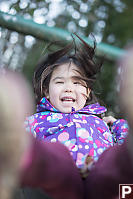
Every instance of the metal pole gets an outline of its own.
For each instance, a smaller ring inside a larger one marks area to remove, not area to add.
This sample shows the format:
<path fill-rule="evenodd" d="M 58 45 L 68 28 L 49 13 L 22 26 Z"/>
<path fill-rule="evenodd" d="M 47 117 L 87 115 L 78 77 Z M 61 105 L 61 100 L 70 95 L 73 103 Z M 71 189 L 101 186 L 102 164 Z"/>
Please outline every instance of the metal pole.
<path fill-rule="evenodd" d="M 71 33 L 60 28 L 54 27 L 49 27 L 44 24 L 39 24 L 35 22 L 31 19 L 25 19 L 24 17 L 17 15 L 13 15 L 6 13 L 0 11 L 0 26 L 8 29 L 14 31 L 27 35 L 31 35 L 41 40 L 53 41 L 56 40 L 61 40 L 65 43 L 64 44 L 69 42 L 72 40 Z M 117 47 L 112 46 L 105 43 L 100 43 L 98 44 L 97 45 L 97 54 L 100 55 L 104 55 L 108 58 L 112 60 L 114 60 L 118 58 L 124 54 L 125 52 L 126 51 Z M 84 37 L 82 37 L 85 41 L 91 45 L 92 45 L 92 41 L 88 38 Z"/>

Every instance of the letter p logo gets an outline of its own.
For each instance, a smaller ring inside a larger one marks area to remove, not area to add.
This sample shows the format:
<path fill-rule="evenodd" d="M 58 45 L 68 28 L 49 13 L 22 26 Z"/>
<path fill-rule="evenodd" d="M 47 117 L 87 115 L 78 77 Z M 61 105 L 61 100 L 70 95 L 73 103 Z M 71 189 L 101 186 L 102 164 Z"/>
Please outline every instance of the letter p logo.
<path fill-rule="evenodd" d="M 133 199 L 133 184 L 120 184 L 119 187 L 119 199 Z"/>
<path fill-rule="evenodd" d="M 130 194 L 132 190 L 130 186 L 123 185 L 122 188 L 122 198 L 126 198 L 126 195 Z"/>

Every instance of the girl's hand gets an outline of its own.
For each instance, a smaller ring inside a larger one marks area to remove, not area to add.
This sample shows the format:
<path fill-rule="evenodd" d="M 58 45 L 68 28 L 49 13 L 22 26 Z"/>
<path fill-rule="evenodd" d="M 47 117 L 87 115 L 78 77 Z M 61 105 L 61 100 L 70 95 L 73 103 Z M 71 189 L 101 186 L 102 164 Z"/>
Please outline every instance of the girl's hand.
<path fill-rule="evenodd" d="M 83 167 L 79 169 L 81 177 L 84 178 L 86 178 L 89 174 L 95 162 L 94 161 L 93 157 L 89 155 L 88 154 L 85 160 L 84 165 Z"/>
<path fill-rule="evenodd" d="M 112 116 L 106 116 L 108 117 L 103 117 L 104 122 L 108 123 L 106 124 L 111 124 L 112 125 L 116 120 L 117 119 Z"/>

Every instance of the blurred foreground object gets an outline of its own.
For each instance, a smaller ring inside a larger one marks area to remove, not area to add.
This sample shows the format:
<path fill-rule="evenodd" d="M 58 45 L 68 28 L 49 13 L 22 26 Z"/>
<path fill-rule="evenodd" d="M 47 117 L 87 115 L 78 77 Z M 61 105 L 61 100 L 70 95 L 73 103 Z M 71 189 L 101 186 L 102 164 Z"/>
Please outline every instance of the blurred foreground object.
<path fill-rule="evenodd" d="M 127 53 L 122 58 L 119 65 L 120 65 L 120 96 L 121 108 L 124 112 L 126 115 L 131 126 L 132 124 L 133 126 L 132 122 L 133 118 L 133 47 L 128 49 L 127 48 Z"/>
<path fill-rule="evenodd" d="M 26 135 L 24 128 L 24 123 L 25 117 L 31 113 L 32 109 L 32 100 L 30 90 L 24 78 L 20 74 L 10 71 L 0 70 L 0 199 L 10 199 L 15 187 L 17 187 L 18 170 L 21 158 L 29 143 L 29 139 Z"/>
<path fill-rule="evenodd" d="M 121 108 L 121 109 L 125 114 L 125 115 L 127 118 L 129 126 L 128 146 L 131 155 L 133 161 L 133 46 L 127 49 L 127 53 L 121 59 L 119 63 L 120 69 L 119 67 L 119 72 L 120 92 L 119 97 Z"/>

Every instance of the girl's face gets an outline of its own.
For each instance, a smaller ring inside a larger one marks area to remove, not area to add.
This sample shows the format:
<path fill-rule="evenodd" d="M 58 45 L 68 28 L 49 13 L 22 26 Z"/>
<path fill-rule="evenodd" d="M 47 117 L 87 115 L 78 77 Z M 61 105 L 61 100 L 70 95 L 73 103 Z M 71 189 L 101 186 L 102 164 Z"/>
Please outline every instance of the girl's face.
<path fill-rule="evenodd" d="M 90 91 L 90 89 L 85 87 L 87 86 L 85 81 L 81 80 L 80 77 L 82 77 L 81 73 L 78 67 L 73 63 L 66 63 L 59 66 L 53 71 L 49 85 L 49 91 L 48 95 L 46 95 L 47 98 L 54 107 L 60 111 L 64 113 L 68 113 L 72 112 L 72 107 L 75 108 L 76 111 L 83 108 L 89 95 Z"/>

